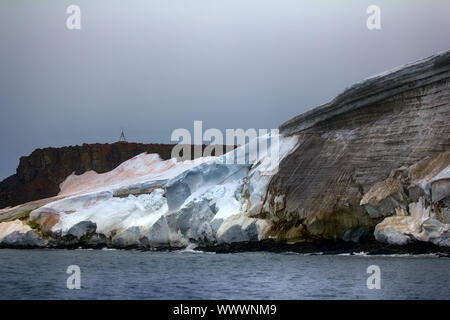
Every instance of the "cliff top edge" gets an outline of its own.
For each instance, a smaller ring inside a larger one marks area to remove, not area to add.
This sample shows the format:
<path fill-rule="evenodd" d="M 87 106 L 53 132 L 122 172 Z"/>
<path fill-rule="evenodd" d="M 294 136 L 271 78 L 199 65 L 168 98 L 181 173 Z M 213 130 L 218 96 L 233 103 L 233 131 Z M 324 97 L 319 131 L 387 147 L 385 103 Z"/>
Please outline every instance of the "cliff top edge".
<path fill-rule="evenodd" d="M 365 107 L 398 94 L 434 83 L 435 82 L 450 78 L 450 49 L 419 60 L 395 68 L 375 75 L 353 85 L 342 92 L 329 102 L 323 104 L 313 108 L 285 122 L 279 126 L 280 132 L 287 135 L 295 134 L 312 127 L 321 122 L 325 121 L 341 114 Z"/>

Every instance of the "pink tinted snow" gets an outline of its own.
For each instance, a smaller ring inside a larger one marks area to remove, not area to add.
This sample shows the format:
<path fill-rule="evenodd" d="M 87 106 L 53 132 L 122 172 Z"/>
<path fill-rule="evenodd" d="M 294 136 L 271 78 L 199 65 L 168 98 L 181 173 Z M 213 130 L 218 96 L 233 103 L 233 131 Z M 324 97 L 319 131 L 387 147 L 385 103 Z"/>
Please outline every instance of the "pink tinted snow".
<path fill-rule="evenodd" d="M 122 187 L 146 181 L 153 181 L 169 179 L 174 177 L 185 170 L 210 159 L 210 157 L 200 158 L 193 161 L 178 162 L 174 159 L 162 160 L 158 154 L 148 154 L 144 153 L 134 157 L 129 160 L 124 162 L 114 169 L 105 173 L 99 174 L 94 171 L 89 171 L 79 175 L 72 174 L 65 179 L 60 185 L 60 192 L 57 196 L 65 196 L 88 192 L 112 189 L 114 187 Z"/>

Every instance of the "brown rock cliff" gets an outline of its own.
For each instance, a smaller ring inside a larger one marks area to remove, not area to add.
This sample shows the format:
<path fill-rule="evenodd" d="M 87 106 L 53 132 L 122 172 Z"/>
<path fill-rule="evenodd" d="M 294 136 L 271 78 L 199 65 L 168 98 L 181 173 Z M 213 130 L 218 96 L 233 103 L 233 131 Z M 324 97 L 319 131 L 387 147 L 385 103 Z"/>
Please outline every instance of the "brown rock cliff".
<path fill-rule="evenodd" d="M 17 205 L 23 203 L 57 195 L 59 191 L 59 185 L 68 176 L 73 173 L 80 174 L 90 170 L 94 170 L 98 173 L 103 173 L 113 169 L 123 162 L 137 155 L 145 152 L 150 153 L 158 153 L 162 159 L 170 159 L 173 144 L 146 144 L 138 143 L 119 142 L 110 144 L 84 144 L 81 146 L 73 146 L 57 148 L 51 148 L 37 149 L 28 156 L 20 157 L 20 162 L 15 174 L 0 182 L 0 208 Z"/>

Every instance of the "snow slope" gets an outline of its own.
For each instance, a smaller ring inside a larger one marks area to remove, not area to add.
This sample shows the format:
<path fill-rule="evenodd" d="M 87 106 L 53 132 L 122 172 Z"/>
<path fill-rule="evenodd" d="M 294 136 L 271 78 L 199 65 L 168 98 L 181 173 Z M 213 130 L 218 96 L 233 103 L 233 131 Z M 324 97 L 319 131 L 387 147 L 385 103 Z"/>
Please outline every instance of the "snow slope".
<path fill-rule="evenodd" d="M 107 243 L 117 247 L 170 245 L 175 246 L 185 246 L 192 242 L 205 242 L 209 243 L 254 240 L 262 238 L 268 223 L 260 219 L 252 218 L 262 207 L 267 186 L 271 177 L 277 171 L 277 163 L 297 145 L 297 137 L 276 136 L 279 140 L 279 144 L 266 141 L 278 141 L 272 136 L 266 135 L 257 138 L 257 143 L 267 143 L 268 149 L 266 154 L 250 157 L 247 144 L 220 157 L 212 157 L 200 158 L 193 161 L 178 162 L 174 159 L 163 161 L 155 154 L 141 154 L 125 162 L 112 171 L 101 174 L 87 172 L 79 176 L 72 174 L 61 185 L 61 193 L 57 196 L 66 196 L 63 199 L 49 203 L 31 212 L 30 220 L 40 224 L 51 237 L 65 237 L 84 222 L 89 221 L 96 224 L 96 234 L 101 235 Z M 279 157 L 276 162 L 269 156 L 273 148 L 277 148 Z M 239 153 L 246 158 L 241 163 L 236 163 L 236 157 Z"/>

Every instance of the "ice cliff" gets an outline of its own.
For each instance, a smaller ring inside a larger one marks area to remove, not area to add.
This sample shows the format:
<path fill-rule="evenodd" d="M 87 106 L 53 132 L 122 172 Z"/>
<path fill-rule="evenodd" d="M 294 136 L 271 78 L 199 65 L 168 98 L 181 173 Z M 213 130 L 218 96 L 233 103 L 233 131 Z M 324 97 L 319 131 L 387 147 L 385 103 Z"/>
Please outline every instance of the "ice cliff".
<path fill-rule="evenodd" d="M 221 157 L 200 158 L 180 163 L 173 159 L 162 160 L 157 154 L 142 153 L 122 163 L 114 169 L 103 173 L 88 171 L 80 175 L 71 174 L 61 183 L 59 195 L 0 210 L 0 244 L 8 246 L 78 246 L 149 247 L 186 246 L 191 243 L 214 244 L 271 239 L 292 242 L 334 239 L 357 242 L 364 238 L 373 238 L 380 242 L 400 245 L 417 242 L 429 242 L 449 248 L 450 195 L 450 50 L 368 79 L 351 87 L 331 101 L 290 120 L 280 126 L 279 168 L 267 174 L 269 163 L 266 154 L 248 158 L 247 144 Z M 244 164 L 227 164 L 229 159 L 241 149 L 247 156 Z M 263 142 L 270 136 L 260 136 L 257 141 Z"/>
<path fill-rule="evenodd" d="M 268 234 L 273 237 L 295 241 L 301 239 L 339 239 L 357 241 L 364 237 L 373 237 L 375 227 L 380 223 L 389 224 L 394 222 L 395 218 L 384 220 L 387 216 L 398 214 L 392 210 L 385 211 L 380 215 L 375 215 L 361 201 L 374 185 L 388 178 L 392 171 L 404 167 L 409 167 L 427 158 L 439 157 L 450 149 L 450 50 L 368 79 L 349 88 L 330 102 L 309 111 L 281 125 L 280 132 L 285 135 L 296 135 L 299 140 L 298 147 L 282 161 L 279 172 L 271 179 L 268 189 L 269 210 L 265 213 L 266 219 L 274 221 Z M 443 198 L 449 198 L 448 184 L 440 182 L 439 192 Z M 442 209 L 442 236 L 448 222 L 448 210 Z M 377 239 L 393 243 L 400 243 L 394 237 L 377 237 Z M 443 157 L 438 169 L 450 165 L 449 157 Z M 415 214 L 408 204 L 402 214 L 410 216 Z M 388 189 L 393 188 L 391 179 L 384 186 Z M 283 200 L 281 206 L 277 204 L 281 196 Z M 448 206 L 445 201 L 439 205 Z M 376 234 L 382 232 L 379 226 Z M 437 167 L 437 162 L 430 165 Z"/>

